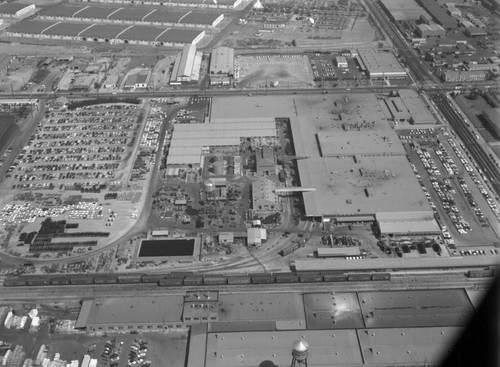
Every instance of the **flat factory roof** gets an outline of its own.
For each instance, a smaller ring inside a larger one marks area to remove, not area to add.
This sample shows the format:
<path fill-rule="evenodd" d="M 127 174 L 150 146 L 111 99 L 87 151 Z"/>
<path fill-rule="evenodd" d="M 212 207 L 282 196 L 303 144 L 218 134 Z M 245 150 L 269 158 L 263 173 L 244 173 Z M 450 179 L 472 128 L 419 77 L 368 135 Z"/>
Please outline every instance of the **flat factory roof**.
<path fill-rule="evenodd" d="M 473 309 L 467 295 L 463 289 L 446 289 L 442 290 L 385 291 L 369 292 L 359 292 L 358 295 L 365 323 L 367 328 L 392 327 L 448 326 L 461 326 L 466 324 Z"/>
<path fill-rule="evenodd" d="M 387 52 L 383 51 L 381 52 L 371 49 L 358 49 L 359 54 L 365 65 L 371 77 L 372 76 L 382 76 L 384 75 L 388 77 L 393 76 L 397 76 L 406 75 L 406 71 L 398 61 L 392 52 Z"/>
<path fill-rule="evenodd" d="M 420 259 L 422 258 L 407 258 L 401 259 L 397 258 L 385 259 L 363 259 L 347 261 L 343 259 L 316 259 L 294 260 L 294 266 L 297 271 L 310 271 L 333 270 L 343 271 L 344 270 L 350 271 L 380 269 L 424 269 L 464 267 L 470 266 L 477 267 L 496 265 L 500 262 L 500 255 L 494 255 L 490 256 L 446 257 Z"/>
<path fill-rule="evenodd" d="M 257 293 L 244 293 L 240 294 L 222 294 L 219 298 L 219 310 L 225 310 L 219 313 L 219 322 L 259 321 L 300 320 L 305 321 L 303 302 L 301 295 L 292 293 L 275 293 L 271 294 Z"/>
<path fill-rule="evenodd" d="M 405 155 L 405 150 L 400 140 L 393 131 L 360 131 L 351 130 L 340 133 L 335 132 L 329 133 L 320 132 L 317 134 L 322 156 L 328 157 L 359 155 Z"/>
<path fill-rule="evenodd" d="M 355 160 L 351 157 L 326 159 L 318 158 L 303 159 L 297 161 L 301 186 L 317 188 L 315 191 L 303 193 L 305 212 L 307 216 L 329 216 L 336 217 L 373 215 L 378 212 L 393 212 L 432 211 L 422 189 L 409 165 L 405 156 L 378 156 L 376 157 L 362 157 Z"/>
<path fill-rule="evenodd" d="M 407 109 L 413 120 L 413 124 L 435 124 L 436 120 L 424 102 L 421 98 L 416 91 L 408 89 L 403 89 L 398 91 L 399 96 L 401 100 Z"/>
<path fill-rule="evenodd" d="M 408 328 L 386 329 L 363 329 L 357 330 L 362 353 L 365 365 L 412 365 L 439 364 L 443 358 L 451 348 L 456 338 L 463 329 L 459 327 L 427 327 L 425 328 Z"/>
<path fill-rule="evenodd" d="M 389 10 L 392 15 L 396 21 L 405 21 L 418 20 L 422 14 L 428 17 L 427 12 L 414 0 L 380 0 L 387 10 Z"/>
<path fill-rule="evenodd" d="M 310 345 L 308 361 L 310 366 L 359 365 L 363 363 L 357 340 L 356 332 L 352 330 L 346 330 L 324 331 L 301 330 L 295 331 L 246 332 L 234 333 L 213 333 L 208 335 L 205 367 L 263 366 L 268 365 L 285 366 L 290 364 L 291 358 L 291 346 L 295 342 L 304 338 Z"/>
<path fill-rule="evenodd" d="M 336 293 L 309 293 L 303 295 L 305 312 L 306 313 L 307 329 L 340 329 L 363 328 L 364 324 L 356 293 Z"/>
<path fill-rule="evenodd" d="M 221 122 L 228 121 L 228 122 L 240 120 L 245 122 L 254 119 L 262 119 L 274 121 L 275 117 L 288 117 L 293 115 L 293 100 L 288 97 L 274 96 L 271 98 L 264 96 L 257 96 L 247 97 L 236 96 L 234 97 L 214 97 L 211 110 L 210 122 Z"/>
<path fill-rule="evenodd" d="M 458 28 L 457 21 L 453 17 L 446 13 L 446 11 L 434 0 L 417 0 L 422 6 L 432 17 L 435 21 L 446 29 L 454 29 Z"/>
<path fill-rule="evenodd" d="M 111 325 L 146 324 L 156 324 L 160 325 L 169 322 L 180 322 L 182 314 L 184 297 L 181 295 L 169 295 L 171 296 L 153 297 L 131 297 L 109 298 L 95 299 L 90 307 L 90 311 L 84 309 L 88 316 L 84 323 L 82 319 L 80 323 L 86 326 Z"/>

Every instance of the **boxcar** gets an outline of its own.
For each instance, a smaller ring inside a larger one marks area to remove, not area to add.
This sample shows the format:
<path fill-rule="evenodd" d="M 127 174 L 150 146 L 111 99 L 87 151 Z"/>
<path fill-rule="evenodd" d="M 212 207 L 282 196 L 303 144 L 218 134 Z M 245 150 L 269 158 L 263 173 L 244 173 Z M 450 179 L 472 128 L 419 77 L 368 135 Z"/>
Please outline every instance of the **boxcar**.
<path fill-rule="evenodd" d="M 107 274 L 109 275 L 96 275 L 94 276 L 94 280 L 95 284 L 116 284 L 119 276 L 115 275 Z"/>
<path fill-rule="evenodd" d="M 70 284 L 73 285 L 84 285 L 93 284 L 93 280 L 94 281 L 93 277 L 83 276 L 72 276 L 74 277 L 70 277 Z"/>
<path fill-rule="evenodd" d="M 185 278 L 184 276 L 184 280 L 183 284 L 186 286 L 203 285 L 203 276 L 186 276 Z"/>
<path fill-rule="evenodd" d="M 276 278 L 276 283 L 297 283 L 299 282 L 299 278 L 298 275 L 290 273 L 288 274 L 277 274 L 275 280 Z"/>
<path fill-rule="evenodd" d="M 70 280 L 68 278 L 58 277 L 54 277 L 56 278 L 51 278 L 50 281 L 51 285 L 68 285 L 70 284 Z"/>
<path fill-rule="evenodd" d="M 323 275 L 317 274 L 301 274 L 300 277 L 300 282 L 303 283 L 313 283 L 322 282 L 323 280 Z"/>
<path fill-rule="evenodd" d="M 137 284 L 141 283 L 141 279 L 142 279 L 141 275 L 121 275 L 119 276 L 118 277 L 118 283 L 121 284 Z"/>
<path fill-rule="evenodd" d="M 27 280 L 22 278 L 14 277 L 10 277 L 12 278 L 8 278 L 4 279 L 3 285 L 6 287 L 13 287 L 26 286 L 27 284 Z"/>
<path fill-rule="evenodd" d="M 371 274 L 367 273 L 349 273 L 347 278 L 349 282 L 350 281 L 367 281 L 371 280 Z"/>
<path fill-rule="evenodd" d="M 204 277 L 203 280 L 203 284 L 206 285 L 223 285 L 227 283 L 227 279 L 226 277 L 218 276 L 216 277 Z"/>
<path fill-rule="evenodd" d="M 29 286 L 45 286 L 50 285 L 50 279 L 48 278 L 43 277 L 40 277 L 36 278 L 30 278 L 26 280 L 26 284 Z"/>
<path fill-rule="evenodd" d="M 251 277 L 251 283 L 254 284 L 271 284 L 275 282 L 275 277 L 272 275 L 257 275 Z"/>
<path fill-rule="evenodd" d="M 181 277 L 167 277 L 169 278 L 164 278 L 159 281 L 159 286 L 168 286 L 166 287 L 175 286 L 182 286 L 183 284 L 183 278 Z"/>
<path fill-rule="evenodd" d="M 381 281 L 390 280 L 391 278 L 391 274 L 386 272 L 381 272 L 377 273 L 372 273 L 371 276 L 371 280 L 376 281 Z"/>
<path fill-rule="evenodd" d="M 248 276 L 229 276 L 227 279 L 227 283 L 230 284 L 238 285 L 245 284 L 250 284 L 251 282 L 251 278 Z"/>
<path fill-rule="evenodd" d="M 165 275 L 143 275 L 142 278 L 142 283 L 158 283 L 161 279 L 165 278 Z"/>
<path fill-rule="evenodd" d="M 347 275 L 344 273 L 331 273 L 329 274 L 324 274 L 323 277 L 325 282 L 337 282 L 346 281 L 347 279 Z"/>

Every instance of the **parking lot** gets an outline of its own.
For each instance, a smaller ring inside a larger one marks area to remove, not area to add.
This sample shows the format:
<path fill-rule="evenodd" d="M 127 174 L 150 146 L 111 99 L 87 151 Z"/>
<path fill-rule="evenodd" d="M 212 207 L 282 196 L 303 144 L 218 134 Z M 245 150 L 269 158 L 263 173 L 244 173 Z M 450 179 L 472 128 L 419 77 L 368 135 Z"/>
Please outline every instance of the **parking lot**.
<path fill-rule="evenodd" d="M 471 161 L 450 135 L 444 128 L 400 130 L 400 137 L 407 151 L 416 175 L 433 210 L 442 228 L 443 243 L 450 249 L 452 254 L 459 254 L 456 246 L 491 246 L 497 239 L 494 231 L 498 226 L 497 214 L 498 209 L 476 174 Z M 493 252 L 489 250 L 477 250 L 473 255 L 487 255 Z"/>
<path fill-rule="evenodd" d="M 355 86 L 372 85 L 365 71 L 362 70 L 353 57 L 346 57 L 348 65 L 347 67 L 338 67 L 335 58 L 340 54 L 323 54 L 317 53 L 309 55 L 311 66 L 313 73 L 314 81 L 318 83 L 323 83 L 327 86 L 345 86 L 343 87 Z"/>

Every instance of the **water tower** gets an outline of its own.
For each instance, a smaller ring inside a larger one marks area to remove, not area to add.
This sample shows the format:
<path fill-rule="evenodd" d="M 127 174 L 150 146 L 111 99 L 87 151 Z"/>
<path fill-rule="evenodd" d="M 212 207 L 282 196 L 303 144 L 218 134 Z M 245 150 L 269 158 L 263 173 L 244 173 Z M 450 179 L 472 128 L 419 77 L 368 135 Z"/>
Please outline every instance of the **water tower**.
<path fill-rule="evenodd" d="M 302 366 L 308 367 L 307 359 L 308 357 L 309 344 L 307 341 L 303 340 L 298 340 L 300 341 L 295 342 L 292 347 L 292 358 L 291 367 Z"/>

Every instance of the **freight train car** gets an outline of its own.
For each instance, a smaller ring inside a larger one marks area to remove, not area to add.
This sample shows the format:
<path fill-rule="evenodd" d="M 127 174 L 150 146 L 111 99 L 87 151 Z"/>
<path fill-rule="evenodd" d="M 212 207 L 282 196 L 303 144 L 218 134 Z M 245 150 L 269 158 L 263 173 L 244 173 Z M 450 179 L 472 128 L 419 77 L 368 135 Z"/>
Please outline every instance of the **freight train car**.
<path fill-rule="evenodd" d="M 160 280 L 165 278 L 166 276 L 165 274 L 161 275 L 161 274 L 157 275 L 142 275 L 142 278 L 141 276 L 142 283 L 159 283 Z"/>
<path fill-rule="evenodd" d="M 183 284 L 186 286 L 204 285 L 204 281 L 203 276 L 197 276 L 192 275 L 184 277 L 184 278 Z"/>
<path fill-rule="evenodd" d="M 101 275 L 94 275 L 94 283 L 97 284 L 116 284 L 118 281 L 118 275 L 112 274 L 105 274 Z"/>
<path fill-rule="evenodd" d="M 267 274 L 269 275 L 259 275 L 257 276 L 255 275 L 251 277 L 251 283 L 254 284 L 270 284 L 275 283 L 275 277 L 271 274 Z"/>
<path fill-rule="evenodd" d="M 183 284 L 183 278 L 179 277 L 167 277 L 169 278 L 164 278 L 159 281 L 159 286 L 168 286 L 166 287 L 175 286 L 182 286 Z"/>
<path fill-rule="evenodd" d="M 204 277 L 203 280 L 203 284 L 206 285 L 223 285 L 227 284 L 227 278 L 223 276 L 210 276 L 208 277 Z"/>
<path fill-rule="evenodd" d="M 371 276 L 371 280 L 376 281 L 383 281 L 390 280 L 391 278 L 391 274 L 387 272 L 379 272 L 375 273 L 372 273 Z"/>
<path fill-rule="evenodd" d="M 493 275 L 493 270 L 489 269 L 487 270 L 469 270 L 467 274 L 468 277 L 471 278 L 483 278 L 492 277 Z"/>
<path fill-rule="evenodd" d="M 369 273 L 348 273 L 347 278 L 348 281 L 370 281 L 371 279 L 371 274 Z"/>
<path fill-rule="evenodd" d="M 118 276 L 118 283 L 121 284 L 140 284 L 142 280 L 142 276 L 140 275 L 122 275 Z"/>
<path fill-rule="evenodd" d="M 231 276 L 227 277 L 227 284 L 232 285 L 236 285 L 251 284 L 251 277 L 247 276 Z"/>
<path fill-rule="evenodd" d="M 322 282 L 323 280 L 323 275 L 319 274 L 301 274 L 299 278 L 299 281 L 302 283 L 315 283 Z"/>
<path fill-rule="evenodd" d="M 281 274 L 277 274 L 275 277 L 275 282 L 278 283 L 298 283 L 299 281 L 299 277 L 297 274 L 289 273 L 285 273 Z"/>
<path fill-rule="evenodd" d="M 323 281 L 326 282 L 339 282 L 346 281 L 347 279 L 347 274 L 343 273 L 328 273 L 323 275 Z"/>

